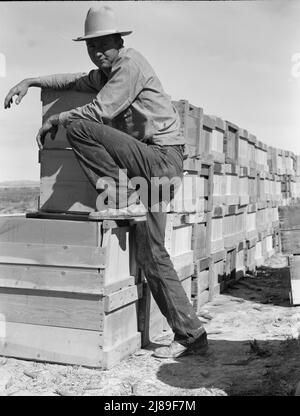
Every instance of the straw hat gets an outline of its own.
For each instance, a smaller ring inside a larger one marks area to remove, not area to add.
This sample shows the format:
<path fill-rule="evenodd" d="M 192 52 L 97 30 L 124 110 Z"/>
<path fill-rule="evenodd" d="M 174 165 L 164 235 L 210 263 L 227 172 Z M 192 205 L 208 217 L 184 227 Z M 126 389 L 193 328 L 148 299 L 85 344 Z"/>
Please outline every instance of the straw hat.
<path fill-rule="evenodd" d="M 127 31 L 119 30 L 118 27 L 115 14 L 113 10 L 108 6 L 103 6 L 99 8 L 94 7 L 90 8 L 85 19 L 84 36 L 72 40 L 77 41 L 83 41 L 87 39 L 114 34 L 119 34 L 122 36 L 130 35 L 133 31 Z"/>

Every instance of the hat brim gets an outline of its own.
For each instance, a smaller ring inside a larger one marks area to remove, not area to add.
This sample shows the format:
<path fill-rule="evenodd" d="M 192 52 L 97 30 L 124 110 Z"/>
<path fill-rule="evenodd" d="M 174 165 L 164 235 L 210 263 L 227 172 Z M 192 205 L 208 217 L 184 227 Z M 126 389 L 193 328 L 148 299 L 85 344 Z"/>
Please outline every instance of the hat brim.
<path fill-rule="evenodd" d="M 101 37 L 113 34 L 119 34 L 122 36 L 126 36 L 132 33 L 132 31 L 101 31 L 99 32 L 95 32 L 92 34 L 76 38 L 77 39 L 71 39 L 74 41 L 84 41 L 88 39 L 94 38 Z"/>

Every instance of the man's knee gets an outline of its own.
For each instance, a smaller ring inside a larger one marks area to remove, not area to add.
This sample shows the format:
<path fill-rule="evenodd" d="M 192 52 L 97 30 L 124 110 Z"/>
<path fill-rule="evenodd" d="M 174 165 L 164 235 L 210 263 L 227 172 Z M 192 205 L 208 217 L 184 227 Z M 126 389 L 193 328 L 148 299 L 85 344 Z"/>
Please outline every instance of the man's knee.
<path fill-rule="evenodd" d="M 98 142 L 102 135 L 102 133 L 99 128 L 100 124 L 92 121 L 80 119 L 81 120 L 75 120 L 70 123 L 66 128 L 66 136 L 68 141 L 72 147 L 76 147 L 76 144 L 85 142 L 90 144 L 93 142 Z"/>
<path fill-rule="evenodd" d="M 85 120 L 75 120 L 68 124 L 68 125 L 66 128 L 66 134 L 68 139 L 72 141 L 73 140 L 84 134 L 86 130 L 85 125 Z"/>

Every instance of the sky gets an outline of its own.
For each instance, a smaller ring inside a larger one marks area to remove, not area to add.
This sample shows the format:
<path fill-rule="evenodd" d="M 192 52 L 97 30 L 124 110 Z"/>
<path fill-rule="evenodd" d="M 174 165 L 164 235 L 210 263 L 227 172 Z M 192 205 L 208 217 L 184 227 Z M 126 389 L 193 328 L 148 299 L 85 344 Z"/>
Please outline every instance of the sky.
<path fill-rule="evenodd" d="M 232 122 L 256 135 L 263 143 L 300 154 L 300 71 L 293 71 L 293 59 L 300 59 L 300 2 L 296 0 L 268 1 L 71 1 L 0 2 L 0 181 L 25 179 L 39 180 L 38 150 L 35 138 L 41 123 L 42 111 L 39 88 L 31 88 L 19 106 L 14 105 L 9 109 L 4 110 L 3 101 L 10 88 L 25 78 L 58 73 L 87 72 L 95 67 L 89 59 L 84 42 L 73 42 L 72 38 L 83 35 L 84 21 L 89 7 L 103 3 L 111 5 L 117 14 L 120 30 L 134 30 L 131 35 L 124 37 L 125 46 L 135 48 L 145 56 L 154 68 L 166 91 L 174 100 L 185 99 L 192 104 L 203 108 L 206 114 L 212 114 Z"/>

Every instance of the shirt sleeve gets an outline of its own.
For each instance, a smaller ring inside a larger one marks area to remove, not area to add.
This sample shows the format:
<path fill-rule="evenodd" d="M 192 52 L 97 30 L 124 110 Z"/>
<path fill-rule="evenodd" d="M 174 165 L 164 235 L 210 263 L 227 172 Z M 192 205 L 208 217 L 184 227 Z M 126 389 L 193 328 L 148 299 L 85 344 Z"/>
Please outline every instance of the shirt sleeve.
<path fill-rule="evenodd" d="M 128 107 L 135 99 L 141 91 L 143 89 L 144 83 L 142 72 L 138 64 L 131 58 L 127 56 L 120 57 L 120 55 L 112 67 L 111 73 L 107 82 L 99 92 L 94 100 L 90 103 L 72 110 L 60 113 L 59 118 L 60 123 L 65 127 L 74 120 L 79 119 L 84 119 L 99 122 L 109 122 Z"/>
<path fill-rule="evenodd" d="M 40 83 L 41 88 L 48 88 L 60 90 L 60 89 L 65 90 L 72 89 L 77 91 L 86 92 L 97 92 L 100 90 L 102 81 L 100 71 L 98 70 L 92 70 L 88 73 L 79 73 L 71 74 L 73 73 L 57 74 L 38 77 L 39 85 Z"/>

